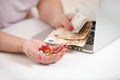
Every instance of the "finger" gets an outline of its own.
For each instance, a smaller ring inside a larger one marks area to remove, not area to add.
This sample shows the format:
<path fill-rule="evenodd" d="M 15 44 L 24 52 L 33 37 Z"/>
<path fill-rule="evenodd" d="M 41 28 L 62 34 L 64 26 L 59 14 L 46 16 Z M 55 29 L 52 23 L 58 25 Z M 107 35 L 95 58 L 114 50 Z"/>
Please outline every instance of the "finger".
<path fill-rule="evenodd" d="M 56 62 L 62 58 L 65 53 L 65 52 L 64 48 L 63 50 L 52 57 L 54 58 L 52 62 L 52 63 Z"/>
<path fill-rule="evenodd" d="M 53 62 L 56 62 L 63 57 L 63 54 L 64 56 L 67 50 L 66 48 L 63 48 L 61 51 L 54 55 L 53 56 L 54 60 L 53 58 Z"/>
<path fill-rule="evenodd" d="M 56 46 L 52 46 L 52 51 L 54 51 L 58 50 L 61 44 L 60 44 Z"/>
<path fill-rule="evenodd" d="M 62 26 L 62 24 L 58 24 L 54 26 L 56 29 L 63 27 Z"/>
<path fill-rule="evenodd" d="M 42 59 L 40 62 L 40 63 L 45 64 L 50 64 L 52 62 L 49 58 L 49 56 L 46 56 L 44 53 Z"/>
<path fill-rule="evenodd" d="M 45 64 L 49 64 L 55 62 L 60 59 L 60 54 L 54 54 L 51 56 L 46 56 L 44 55 L 43 59 L 42 57 L 42 63 Z"/>
<path fill-rule="evenodd" d="M 51 55 L 53 56 L 45 56 L 45 54 L 42 60 L 42 64 L 50 64 L 54 62 L 55 62 L 60 59 L 60 56 L 55 54 Z"/>
<path fill-rule="evenodd" d="M 64 53 L 68 52 L 68 49 L 66 48 L 62 49 L 64 50 Z"/>
<path fill-rule="evenodd" d="M 68 20 L 71 21 L 74 15 L 75 14 L 66 14 Z"/>
<path fill-rule="evenodd" d="M 42 60 L 43 56 L 44 55 L 40 53 L 39 50 L 34 50 L 33 52 L 33 56 L 36 61 L 39 62 Z"/>
<path fill-rule="evenodd" d="M 68 19 L 67 18 L 63 20 L 62 23 L 62 24 L 66 29 L 71 31 L 72 29 L 73 31 L 73 27 Z"/>
<path fill-rule="evenodd" d="M 65 44 L 60 44 L 62 45 L 58 45 L 60 46 L 55 50 L 52 52 L 56 53 L 60 52 L 65 46 Z"/>
<path fill-rule="evenodd" d="M 67 45 L 63 43 L 59 45 L 58 44 L 55 48 L 54 46 L 53 53 L 61 52 L 60 51 Z"/>

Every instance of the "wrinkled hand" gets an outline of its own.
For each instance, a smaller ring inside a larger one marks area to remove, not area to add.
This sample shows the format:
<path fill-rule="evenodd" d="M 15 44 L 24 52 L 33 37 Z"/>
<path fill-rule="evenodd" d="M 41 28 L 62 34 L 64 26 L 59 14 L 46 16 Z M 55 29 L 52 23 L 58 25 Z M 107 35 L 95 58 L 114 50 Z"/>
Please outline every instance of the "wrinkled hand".
<path fill-rule="evenodd" d="M 52 53 L 53 51 L 55 55 L 49 56 L 45 56 L 44 54 L 40 54 L 39 50 L 39 46 L 44 45 L 46 45 L 44 43 L 38 40 L 26 40 L 26 41 L 23 46 L 23 51 L 29 58 L 38 63 L 47 64 L 53 63 L 56 62 L 61 59 L 61 58 L 65 53 L 67 50 L 65 47 L 65 44 L 61 44 L 57 46 L 50 46 L 50 47 L 52 51 Z"/>
<path fill-rule="evenodd" d="M 52 21 L 51 21 L 50 25 L 56 28 L 63 27 L 67 28 L 66 29 L 71 31 L 72 29 L 73 31 L 73 27 L 70 22 L 73 17 L 73 14 L 59 14 L 55 16 L 54 16 Z"/>

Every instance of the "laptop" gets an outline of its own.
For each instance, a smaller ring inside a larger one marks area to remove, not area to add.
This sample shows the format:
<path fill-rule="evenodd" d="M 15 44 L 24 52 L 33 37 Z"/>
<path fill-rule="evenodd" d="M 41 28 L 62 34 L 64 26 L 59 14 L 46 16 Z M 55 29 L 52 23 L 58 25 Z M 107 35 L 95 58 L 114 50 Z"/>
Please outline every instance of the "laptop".
<path fill-rule="evenodd" d="M 92 25 L 90 36 L 89 36 L 87 41 L 84 47 L 82 48 L 75 47 L 71 49 L 75 50 L 89 53 L 93 53 L 98 51 L 114 41 L 120 37 L 120 22 L 119 24 L 120 18 L 120 8 L 119 10 L 120 6 L 120 1 L 118 0 L 99 0 L 98 6 L 97 15 L 96 21 L 93 22 L 93 27 Z M 51 27 L 50 27 L 45 30 L 39 33 L 34 36 L 33 37 L 33 38 L 44 41 L 44 39 L 55 29 Z M 67 47 L 70 48 L 72 47 Z"/>

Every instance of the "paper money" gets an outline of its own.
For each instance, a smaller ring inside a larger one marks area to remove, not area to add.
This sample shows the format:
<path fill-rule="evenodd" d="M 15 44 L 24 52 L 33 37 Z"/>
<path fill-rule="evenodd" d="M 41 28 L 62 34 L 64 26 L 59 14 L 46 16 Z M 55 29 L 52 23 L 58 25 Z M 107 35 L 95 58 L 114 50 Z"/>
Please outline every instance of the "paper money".
<path fill-rule="evenodd" d="M 90 31 L 90 30 L 92 26 L 93 21 L 92 23 L 92 21 L 88 21 L 88 18 L 87 18 L 79 13 L 76 13 L 76 14 L 71 21 L 72 26 L 73 24 L 74 29 L 73 31 L 69 31 L 64 28 L 60 28 L 56 30 L 53 30 L 44 41 L 46 43 L 50 44 L 55 45 L 63 43 L 66 43 L 67 46 L 71 46 L 72 47 L 76 46 L 77 48 L 77 46 L 80 47 L 84 47 L 85 44 L 88 38 Z"/>
<path fill-rule="evenodd" d="M 92 25 L 92 22 L 87 22 L 84 26 L 80 31 L 81 32 L 76 33 L 70 32 L 72 31 L 67 31 L 67 30 L 63 28 L 62 28 L 57 29 L 59 30 L 53 31 L 52 35 L 57 34 L 60 36 L 56 36 L 56 37 L 68 40 L 73 40 L 78 39 L 76 40 L 85 39 L 86 38 L 89 32 Z"/>
<path fill-rule="evenodd" d="M 82 47 L 84 46 L 87 40 L 90 30 L 91 26 L 92 26 L 92 22 L 87 22 L 84 26 L 79 33 L 73 33 L 72 31 L 68 31 L 64 28 L 60 28 L 56 30 L 52 31 L 51 35 L 50 33 L 49 36 L 43 41 L 49 44 L 58 45 L 56 44 L 65 43 L 68 45 L 70 45 Z"/>
<path fill-rule="evenodd" d="M 88 18 L 82 15 L 78 12 L 77 12 L 71 21 L 72 26 L 73 24 L 74 30 L 73 28 L 73 33 L 78 33 L 86 22 L 88 21 Z"/>
<path fill-rule="evenodd" d="M 46 43 L 50 44 L 55 45 L 63 43 L 67 43 L 65 44 L 70 45 L 82 47 L 85 45 L 87 38 L 87 36 L 85 39 L 79 40 L 81 39 L 77 40 L 78 39 L 72 40 L 74 39 L 70 40 L 64 39 L 63 38 L 55 37 L 56 33 L 53 37 L 53 35 L 49 35 L 44 41 Z M 58 34 L 57 33 L 57 35 L 58 35 Z"/>
<path fill-rule="evenodd" d="M 92 21 L 88 21 L 83 27 L 78 34 L 80 34 L 80 39 L 85 39 L 90 32 L 92 25 L 93 27 L 93 22 Z"/>

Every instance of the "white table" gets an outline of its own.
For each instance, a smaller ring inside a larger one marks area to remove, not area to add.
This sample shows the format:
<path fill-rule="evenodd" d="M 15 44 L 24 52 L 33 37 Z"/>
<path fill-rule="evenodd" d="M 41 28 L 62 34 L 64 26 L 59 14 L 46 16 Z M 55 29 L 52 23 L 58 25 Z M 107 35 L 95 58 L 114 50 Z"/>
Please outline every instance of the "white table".
<path fill-rule="evenodd" d="M 35 63 L 24 55 L 14 54 L 0 52 L 0 80 L 120 80 L 120 49 L 119 51 L 120 45 L 120 39 L 119 39 L 112 43 L 108 46 L 94 54 L 90 54 L 79 52 L 75 52 L 67 53 L 61 60 L 54 64 L 46 65 L 37 64 Z M 37 19 L 31 19 L 24 21 L 14 25 L 8 28 L 2 30 L 4 31 L 14 35 L 19 36 L 23 38 L 29 39 L 34 35 L 45 29 L 51 26 L 49 26 L 42 22 Z M 78 0 L 74 0 L 76 1 Z"/>

